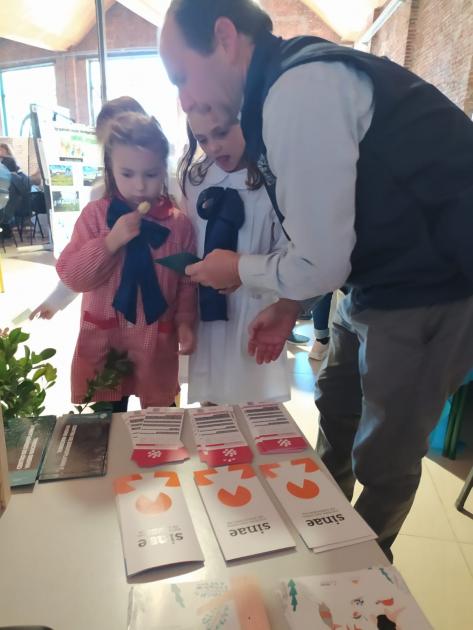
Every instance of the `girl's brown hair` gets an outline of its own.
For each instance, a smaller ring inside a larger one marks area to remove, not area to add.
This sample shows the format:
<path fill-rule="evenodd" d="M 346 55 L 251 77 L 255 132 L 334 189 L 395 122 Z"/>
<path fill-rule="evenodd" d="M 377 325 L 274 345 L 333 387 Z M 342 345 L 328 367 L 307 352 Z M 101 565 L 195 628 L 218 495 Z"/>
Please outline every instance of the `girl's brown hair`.
<path fill-rule="evenodd" d="M 213 161 L 204 154 L 196 160 L 194 159 L 198 144 L 188 122 L 187 124 L 188 145 L 187 149 L 179 161 L 177 171 L 177 176 L 179 184 L 185 198 L 186 195 L 186 185 L 187 179 L 193 185 L 198 185 L 202 183 Z M 249 190 L 258 190 L 263 184 L 262 175 L 254 163 L 248 161 L 246 184 Z"/>
<path fill-rule="evenodd" d="M 169 144 L 157 120 L 144 114 L 132 112 L 128 112 L 119 115 L 110 123 L 104 143 L 104 178 L 107 196 L 111 197 L 119 194 L 113 174 L 111 157 L 113 146 L 119 144 L 147 149 L 160 157 L 164 163 L 165 169 L 167 173 L 167 161 L 169 153 Z M 167 176 L 163 188 L 163 196 L 169 197 L 167 187 Z"/>

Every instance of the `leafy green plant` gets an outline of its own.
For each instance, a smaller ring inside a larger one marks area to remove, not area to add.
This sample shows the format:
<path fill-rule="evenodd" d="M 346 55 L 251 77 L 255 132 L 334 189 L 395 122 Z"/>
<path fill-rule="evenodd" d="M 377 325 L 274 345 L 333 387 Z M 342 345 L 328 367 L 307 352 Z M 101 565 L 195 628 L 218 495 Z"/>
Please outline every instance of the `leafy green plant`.
<path fill-rule="evenodd" d="M 38 353 L 31 351 L 27 344 L 23 346 L 24 356 L 17 358 L 19 347 L 31 337 L 20 328 L 16 328 L 11 331 L 0 331 L 0 403 L 5 421 L 14 417 L 31 416 L 38 416 L 45 410 L 43 404 L 47 390 L 55 384 L 58 370 L 46 361 L 56 354 L 56 350 L 52 348 L 47 348 Z"/>
<path fill-rule="evenodd" d="M 132 373 L 134 368 L 133 362 L 129 359 L 127 352 L 120 352 L 111 347 L 106 357 L 104 367 L 97 373 L 93 379 L 88 379 L 87 382 L 88 387 L 82 405 L 76 405 L 75 408 L 80 415 L 89 406 L 94 412 L 111 411 L 112 403 L 108 401 L 102 401 L 91 403 L 97 391 L 104 389 L 116 390 L 124 378 Z"/>

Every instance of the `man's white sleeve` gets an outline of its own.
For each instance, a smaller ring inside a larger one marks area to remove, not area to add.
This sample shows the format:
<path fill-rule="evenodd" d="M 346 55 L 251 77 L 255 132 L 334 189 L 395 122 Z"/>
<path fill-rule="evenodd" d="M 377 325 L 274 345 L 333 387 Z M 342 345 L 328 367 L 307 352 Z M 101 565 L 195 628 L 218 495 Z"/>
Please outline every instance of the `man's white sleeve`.
<path fill-rule="evenodd" d="M 269 91 L 263 110 L 263 138 L 266 145 L 269 166 L 277 178 L 276 195 L 281 212 L 285 216 L 284 227 L 291 240 L 286 249 L 267 255 L 244 255 L 240 258 L 239 271 L 243 285 L 255 289 L 269 289 L 284 297 L 299 300 L 333 291 L 343 285 L 351 271 L 350 258 L 356 239 L 354 226 L 356 171 L 360 143 L 370 125 L 373 112 L 373 87 L 368 76 L 339 62 L 318 62 L 297 67 L 283 74 Z"/>

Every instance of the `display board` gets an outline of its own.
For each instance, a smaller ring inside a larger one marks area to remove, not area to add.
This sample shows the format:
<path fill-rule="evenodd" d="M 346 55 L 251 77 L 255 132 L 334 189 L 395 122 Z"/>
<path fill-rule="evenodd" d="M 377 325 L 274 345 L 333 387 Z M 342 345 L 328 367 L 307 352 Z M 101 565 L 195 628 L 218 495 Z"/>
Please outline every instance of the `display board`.
<path fill-rule="evenodd" d="M 56 259 L 70 240 L 74 226 L 82 208 L 89 202 L 92 188 L 96 182 L 102 178 L 103 172 L 101 151 L 96 139 L 95 130 L 91 127 L 73 122 L 63 117 L 55 117 L 50 110 L 32 104 L 31 108 L 33 133 L 41 171 L 45 186 L 45 194 L 49 197 L 50 217 L 54 254 Z"/>

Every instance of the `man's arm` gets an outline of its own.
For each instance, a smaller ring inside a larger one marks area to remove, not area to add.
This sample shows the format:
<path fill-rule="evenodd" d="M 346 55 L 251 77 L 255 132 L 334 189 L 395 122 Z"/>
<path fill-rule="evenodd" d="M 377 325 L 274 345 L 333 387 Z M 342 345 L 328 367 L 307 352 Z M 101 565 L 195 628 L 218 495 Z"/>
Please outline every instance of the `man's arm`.
<path fill-rule="evenodd" d="M 292 240 L 286 249 L 266 256 L 241 255 L 238 266 L 240 278 L 245 286 L 259 290 L 272 290 L 284 297 L 298 300 L 327 293 L 342 286 L 351 271 L 350 258 L 356 239 L 354 231 L 356 171 L 360 143 L 370 125 L 373 109 L 373 89 L 370 79 L 364 74 L 337 62 L 318 62 L 294 68 L 281 76 L 268 93 L 263 112 L 263 136 L 267 148 L 269 165 L 277 178 L 276 194 L 279 206 L 285 217 L 284 227 Z"/>

